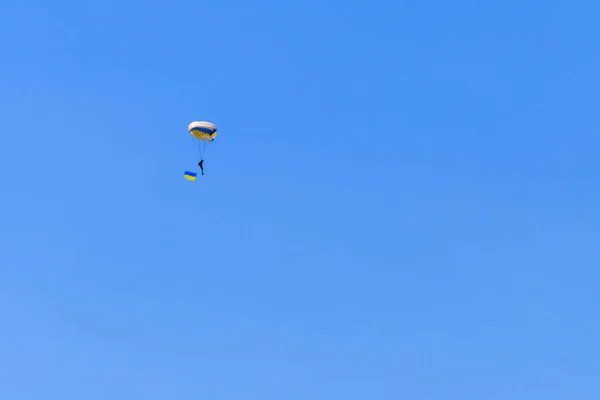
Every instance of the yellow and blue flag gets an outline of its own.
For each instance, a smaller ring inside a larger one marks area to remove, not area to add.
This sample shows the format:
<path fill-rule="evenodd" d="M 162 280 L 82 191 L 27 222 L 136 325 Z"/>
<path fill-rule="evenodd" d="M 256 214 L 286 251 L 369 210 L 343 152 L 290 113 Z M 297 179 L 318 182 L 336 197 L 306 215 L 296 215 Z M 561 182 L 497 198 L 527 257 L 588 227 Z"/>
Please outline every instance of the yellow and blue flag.
<path fill-rule="evenodd" d="M 197 176 L 197 173 L 188 171 L 185 171 L 184 176 L 184 178 L 189 180 L 191 181 L 195 181 Z"/>

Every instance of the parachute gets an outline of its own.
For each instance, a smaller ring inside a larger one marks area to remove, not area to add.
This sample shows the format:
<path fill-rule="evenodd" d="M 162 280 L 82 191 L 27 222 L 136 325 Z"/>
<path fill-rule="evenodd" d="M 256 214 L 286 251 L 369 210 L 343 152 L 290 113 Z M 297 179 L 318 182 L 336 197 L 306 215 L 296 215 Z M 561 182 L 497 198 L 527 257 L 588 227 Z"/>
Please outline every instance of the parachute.
<path fill-rule="evenodd" d="M 213 123 L 205 121 L 195 121 L 190 123 L 188 127 L 188 132 L 191 136 L 194 145 L 198 151 L 200 159 L 203 159 L 206 149 L 207 144 L 212 142 L 217 135 L 217 128 Z"/>
<path fill-rule="evenodd" d="M 217 130 L 216 126 L 212 123 L 204 121 L 195 121 L 190 123 L 188 127 L 188 132 L 195 137 L 200 140 L 208 140 L 209 142 L 217 136 Z"/>

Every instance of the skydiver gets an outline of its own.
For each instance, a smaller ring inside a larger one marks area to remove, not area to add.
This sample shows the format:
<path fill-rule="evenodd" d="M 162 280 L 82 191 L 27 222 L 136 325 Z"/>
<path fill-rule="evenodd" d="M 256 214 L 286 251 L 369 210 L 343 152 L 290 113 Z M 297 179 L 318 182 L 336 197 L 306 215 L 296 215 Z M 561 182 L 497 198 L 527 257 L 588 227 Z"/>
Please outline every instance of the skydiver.
<path fill-rule="evenodd" d="M 200 163 L 199 161 L 198 165 L 201 169 L 202 171 L 202 175 L 204 175 L 203 165 L 203 161 L 205 160 L 200 160 Z"/>

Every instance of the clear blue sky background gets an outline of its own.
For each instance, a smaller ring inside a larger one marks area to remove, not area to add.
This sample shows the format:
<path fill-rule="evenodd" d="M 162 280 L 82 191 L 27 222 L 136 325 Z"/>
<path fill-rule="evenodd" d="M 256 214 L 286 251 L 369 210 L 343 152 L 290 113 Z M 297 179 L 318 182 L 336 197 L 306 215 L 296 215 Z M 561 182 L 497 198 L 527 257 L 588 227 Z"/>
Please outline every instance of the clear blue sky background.
<path fill-rule="evenodd" d="M 0 398 L 8 400 L 316 399 L 597 400 L 600 396 L 600 325 L 598 287 L 600 279 L 599 90 L 599 3 L 595 1 L 273 1 L 153 2 L 7 0 L 0 7 L 0 194 Z M 196 119 L 214 121 L 221 133 L 206 155 L 206 175 L 193 184 L 183 179 L 183 171 L 195 167 L 198 160 L 185 128 Z"/>

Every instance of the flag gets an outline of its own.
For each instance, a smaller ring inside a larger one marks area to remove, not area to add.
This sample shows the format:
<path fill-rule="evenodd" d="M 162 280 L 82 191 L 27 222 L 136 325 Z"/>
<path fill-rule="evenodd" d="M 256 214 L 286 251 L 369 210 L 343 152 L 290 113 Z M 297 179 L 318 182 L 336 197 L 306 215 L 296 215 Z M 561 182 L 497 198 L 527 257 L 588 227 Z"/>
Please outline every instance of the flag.
<path fill-rule="evenodd" d="M 184 178 L 189 180 L 191 181 L 195 181 L 197 176 L 197 173 L 188 171 L 185 171 L 184 176 Z"/>

